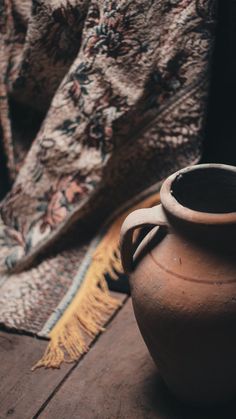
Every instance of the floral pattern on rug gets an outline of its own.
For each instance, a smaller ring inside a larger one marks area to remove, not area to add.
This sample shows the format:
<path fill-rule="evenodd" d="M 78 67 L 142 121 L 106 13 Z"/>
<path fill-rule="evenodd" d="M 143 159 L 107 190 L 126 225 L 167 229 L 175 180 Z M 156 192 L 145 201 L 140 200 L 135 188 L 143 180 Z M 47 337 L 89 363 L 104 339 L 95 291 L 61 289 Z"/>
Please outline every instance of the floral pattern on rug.
<path fill-rule="evenodd" d="M 45 354 L 37 366 L 58 367 L 66 360 L 77 360 L 87 349 L 85 336 L 94 337 L 103 330 L 104 322 L 119 308 L 120 302 L 109 294 L 106 281 L 108 274 L 114 279 L 121 271 L 118 243 L 122 217 L 117 215 L 118 208 L 125 206 L 126 212 L 143 197 L 148 197 L 147 205 L 155 205 L 160 183 L 167 175 L 185 166 L 200 161 L 204 133 L 216 17 L 217 0 L 0 0 L 0 193 L 5 196 L 0 205 L 0 325 L 15 330 L 31 333 L 51 339 Z M 113 221 L 107 232 L 99 229 L 108 218 Z"/>

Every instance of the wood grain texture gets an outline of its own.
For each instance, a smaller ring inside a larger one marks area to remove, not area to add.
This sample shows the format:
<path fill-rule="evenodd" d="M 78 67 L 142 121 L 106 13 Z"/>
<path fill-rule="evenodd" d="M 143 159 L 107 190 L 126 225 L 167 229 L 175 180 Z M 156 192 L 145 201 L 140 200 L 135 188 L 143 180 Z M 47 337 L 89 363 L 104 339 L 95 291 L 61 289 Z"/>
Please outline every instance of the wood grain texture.
<path fill-rule="evenodd" d="M 137 328 L 132 309 L 130 299 L 110 325 L 106 333 L 102 335 L 96 344 L 89 353 L 74 370 L 68 379 L 50 402 L 47 407 L 40 415 L 40 419 L 147 419 L 230 419 L 236 417 L 236 409 L 234 405 L 213 409 L 188 407 L 177 401 L 168 391 L 162 382 L 161 378 L 148 353 Z"/>
<path fill-rule="evenodd" d="M 17 335 L 0 332 L 0 355 L 1 359 L 0 370 L 0 418 L 28 419 L 33 417 L 50 394 L 72 367 L 72 365 L 65 365 L 59 370 L 38 370 L 33 373 L 31 371 L 31 367 L 42 355 L 46 347 L 47 342 L 30 337 L 21 335 Z"/>
<path fill-rule="evenodd" d="M 48 342 L 31 337 L 3 332 L 0 332 L 0 418 L 26 419 L 30 419 L 34 417 L 44 404 L 53 394 L 55 390 L 68 376 L 75 366 L 75 364 L 65 364 L 58 370 L 49 370 L 41 369 L 31 372 L 31 368 L 42 355 Z M 115 295 L 123 301 L 128 297 L 124 295 L 116 293 Z"/>

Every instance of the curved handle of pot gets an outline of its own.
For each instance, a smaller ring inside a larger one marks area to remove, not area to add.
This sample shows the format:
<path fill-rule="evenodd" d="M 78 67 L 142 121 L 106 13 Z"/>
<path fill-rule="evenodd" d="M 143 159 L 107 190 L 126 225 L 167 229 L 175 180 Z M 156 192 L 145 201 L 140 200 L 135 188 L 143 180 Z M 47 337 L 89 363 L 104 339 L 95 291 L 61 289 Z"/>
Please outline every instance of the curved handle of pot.
<path fill-rule="evenodd" d="M 168 227 L 168 222 L 165 215 L 161 203 L 160 205 L 150 208 L 136 210 L 129 214 L 122 225 L 121 232 L 120 246 L 121 258 L 123 268 L 126 273 L 130 273 L 133 268 L 133 258 L 134 254 L 133 243 L 133 234 L 134 230 L 141 227 L 154 226 L 163 226 Z"/>

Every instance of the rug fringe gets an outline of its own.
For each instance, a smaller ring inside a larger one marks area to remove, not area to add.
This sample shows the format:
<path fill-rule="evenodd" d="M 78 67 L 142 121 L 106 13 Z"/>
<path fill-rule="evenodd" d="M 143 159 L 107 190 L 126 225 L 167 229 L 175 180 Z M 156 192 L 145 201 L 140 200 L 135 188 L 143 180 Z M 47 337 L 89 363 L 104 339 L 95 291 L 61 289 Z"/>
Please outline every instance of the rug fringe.
<path fill-rule="evenodd" d="M 78 360 L 89 348 L 88 343 L 89 337 L 94 338 L 104 330 L 104 324 L 115 311 L 122 305 L 121 301 L 111 296 L 106 283 L 105 275 L 108 274 L 113 280 L 117 279 L 122 270 L 119 253 L 119 238 L 121 225 L 128 214 L 135 209 L 142 207 L 149 207 L 158 203 L 160 199 L 158 193 L 147 198 L 134 207 L 121 214 L 110 227 L 96 249 L 93 256 L 92 261 L 81 286 L 73 300 L 49 335 L 50 341 L 42 358 L 33 366 L 32 370 L 42 367 L 49 368 L 59 368 L 63 362 L 73 362 Z"/>
<path fill-rule="evenodd" d="M 88 351 L 88 344 L 85 342 L 88 341 L 88 336 L 93 338 L 105 329 L 103 326 L 105 319 L 112 315 L 116 309 L 118 309 L 121 304 L 119 300 L 112 298 L 109 294 L 109 292 L 99 288 L 96 286 L 86 288 L 87 290 L 81 290 L 82 295 L 80 295 L 76 303 L 76 307 L 72 307 L 71 313 L 67 313 L 66 318 L 62 317 L 54 328 L 50 334 L 50 342 L 42 358 L 31 370 L 34 370 L 40 367 L 53 368 L 59 368 L 63 362 L 72 362 L 78 360 L 80 356 Z"/>

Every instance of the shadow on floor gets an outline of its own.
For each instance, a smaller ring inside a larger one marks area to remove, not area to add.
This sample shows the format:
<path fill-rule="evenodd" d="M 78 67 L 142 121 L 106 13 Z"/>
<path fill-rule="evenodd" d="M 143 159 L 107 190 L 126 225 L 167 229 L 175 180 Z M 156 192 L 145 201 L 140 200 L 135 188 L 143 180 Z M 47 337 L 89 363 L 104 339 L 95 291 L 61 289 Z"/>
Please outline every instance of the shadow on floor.
<path fill-rule="evenodd" d="M 150 414 L 147 418 L 174 419 L 231 419 L 236 418 L 236 400 L 229 403 L 211 407 L 201 406 L 203 407 L 192 406 L 184 403 L 176 399 L 169 391 L 163 382 L 159 373 L 154 371 L 149 377 L 148 381 L 145 385 L 143 390 L 145 394 L 144 396 L 146 405 L 151 407 Z"/>

